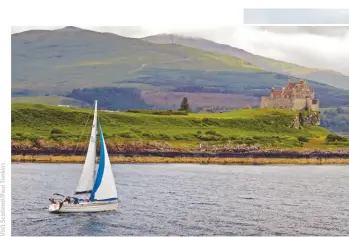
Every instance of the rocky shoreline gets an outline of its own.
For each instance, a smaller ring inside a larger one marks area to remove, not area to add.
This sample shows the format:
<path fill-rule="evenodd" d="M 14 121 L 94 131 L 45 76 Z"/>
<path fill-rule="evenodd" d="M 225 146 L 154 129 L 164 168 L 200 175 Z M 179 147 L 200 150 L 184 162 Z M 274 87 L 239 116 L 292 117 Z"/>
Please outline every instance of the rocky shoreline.
<path fill-rule="evenodd" d="M 225 149 L 212 151 L 208 150 L 202 150 L 184 151 L 173 149 L 108 149 L 109 154 L 112 156 L 137 157 L 164 157 L 175 158 L 185 157 L 220 158 L 334 158 L 349 159 L 349 149 L 345 149 L 333 151 L 319 150 L 306 150 L 302 151 L 290 150 L 262 149 L 253 149 L 242 148 L 238 149 Z M 12 155 L 20 155 L 24 156 L 28 155 L 33 156 L 45 155 L 56 156 L 84 156 L 86 153 L 86 149 L 76 149 L 68 147 L 63 148 L 57 147 L 39 147 L 41 148 L 11 146 Z"/>

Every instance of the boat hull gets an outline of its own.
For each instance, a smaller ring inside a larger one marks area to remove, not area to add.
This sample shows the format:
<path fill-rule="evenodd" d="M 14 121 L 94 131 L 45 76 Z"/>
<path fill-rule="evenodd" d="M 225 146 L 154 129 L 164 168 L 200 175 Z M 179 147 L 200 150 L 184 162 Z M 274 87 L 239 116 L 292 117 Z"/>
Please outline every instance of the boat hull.
<path fill-rule="evenodd" d="M 49 207 L 49 212 L 54 213 L 67 213 L 88 212 L 99 212 L 116 210 L 118 206 L 119 201 L 110 201 L 108 202 L 84 202 L 77 204 L 71 204 L 65 203 L 64 202 L 61 208 L 59 203 L 51 204 Z"/>

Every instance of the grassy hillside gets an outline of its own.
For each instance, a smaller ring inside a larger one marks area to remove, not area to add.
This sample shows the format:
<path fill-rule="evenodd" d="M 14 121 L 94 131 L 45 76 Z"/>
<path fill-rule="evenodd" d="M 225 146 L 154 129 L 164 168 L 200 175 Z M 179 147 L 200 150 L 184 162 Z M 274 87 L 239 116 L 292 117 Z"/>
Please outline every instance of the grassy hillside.
<path fill-rule="evenodd" d="M 243 60 L 230 56 L 207 52 L 197 49 L 179 45 L 157 45 L 138 39 L 127 38 L 113 34 L 96 32 L 70 27 L 52 31 L 31 31 L 15 34 L 11 36 L 12 48 L 12 89 L 25 89 L 37 91 L 56 92 L 69 91 L 73 88 L 101 86 L 116 86 L 124 80 L 135 78 L 142 74 L 142 69 L 150 67 L 170 69 L 201 70 L 205 69 L 212 70 L 261 71 L 260 69 Z"/>
<path fill-rule="evenodd" d="M 215 93 L 222 96 L 215 102 L 214 107 L 222 107 L 226 98 L 223 94 L 243 95 L 252 96 L 255 101 L 261 96 L 269 94 L 272 87 L 284 87 L 289 77 L 280 73 L 267 72 L 240 58 L 217 52 L 209 52 L 199 49 L 176 44 L 154 44 L 141 39 L 126 38 L 113 34 L 96 32 L 70 27 L 52 31 L 29 31 L 12 35 L 12 96 L 38 96 L 47 94 L 68 96 L 73 89 L 99 87 L 111 87 L 136 88 L 144 92 L 166 92 Z M 349 92 L 315 82 L 311 82 L 321 102 L 322 107 L 344 106 L 348 104 Z M 236 106 L 243 108 L 246 104 L 244 100 L 235 100 Z M 167 103 L 173 104 L 178 103 L 174 100 Z M 45 103 L 44 99 L 39 103 Z"/>
<path fill-rule="evenodd" d="M 32 97 L 12 97 L 11 100 L 12 103 L 32 104 L 36 104 L 55 105 L 67 105 L 81 107 L 85 105 L 85 103 L 81 101 L 74 99 L 66 97 L 60 96 L 34 96 Z"/>
<path fill-rule="evenodd" d="M 252 54 L 244 50 L 227 45 L 200 38 L 194 38 L 169 34 L 158 34 L 160 35 L 155 35 L 144 38 L 146 41 L 159 44 L 171 44 L 173 43 L 196 48 L 207 51 L 212 52 L 230 55 L 234 57 L 240 58 L 267 71 L 286 74 L 327 84 L 341 88 L 349 89 L 349 77 L 337 72 L 333 71 L 314 68 L 309 68 L 299 65 Z"/>
<path fill-rule="evenodd" d="M 291 128 L 297 113 L 293 111 L 273 109 L 243 109 L 225 113 L 209 114 L 167 115 L 159 115 L 124 112 L 99 112 L 99 116 L 103 126 L 103 131 L 106 139 L 110 144 L 140 141 L 157 141 L 173 147 L 179 147 L 185 149 L 191 149 L 198 148 L 199 143 L 221 145 L 233 147 L 239 145 L 265 147 L 297 149 L 301 147 L 314 148 L 332 148 L 340 146 L 340 144 L 326 144 L 325 138 L 329 133 L 326 129 L 319 127 L 310 127 L 299 129 Z M 89 125 L 92 119 L 92 110 L 88 109 L 68 108 L 53 106 L 22 104 L 12 104 L 12 141 L 18 144 L 30 144 L 34 145 L 40 140 L 52 145 L 75 144 L 84 129 L 85 133 L 82 137 L 85 145 L 89 139 L 90 125 L 84 127 L 89 117 Z"/>

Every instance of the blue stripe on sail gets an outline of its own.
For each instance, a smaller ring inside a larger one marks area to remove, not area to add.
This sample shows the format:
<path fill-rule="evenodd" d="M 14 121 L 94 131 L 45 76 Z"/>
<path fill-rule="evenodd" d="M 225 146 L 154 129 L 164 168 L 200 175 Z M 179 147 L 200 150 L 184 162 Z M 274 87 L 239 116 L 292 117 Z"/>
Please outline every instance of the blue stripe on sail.
<path fill-rule="evenodd" d="M 102 130 L 100 122 L 98 121 L 99 122 L 100 140 L 100 158 L 99 165 L 94 186 L 91 193 L 90 200 L 94 201 L 95 199 L 95 194 L 99 187 L 101 183 L 103 177 L 105 164 L 105 158 L 104 143 L 104 139 Z"/>
<path fill-rule="evenodd" d="M 118 198 L 108 198 L 108 199 L 94 200 L 95 201 L 109 201 L 118 200 Z"/>

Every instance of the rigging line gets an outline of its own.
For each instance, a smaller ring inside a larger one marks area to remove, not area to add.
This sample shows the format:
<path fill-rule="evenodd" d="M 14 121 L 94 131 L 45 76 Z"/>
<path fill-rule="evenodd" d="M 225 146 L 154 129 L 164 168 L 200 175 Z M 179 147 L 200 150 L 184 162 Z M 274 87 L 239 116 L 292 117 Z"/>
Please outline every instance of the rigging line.
<path fill-rule="evenodd" d="M 74 156 L 76 152 L 77 148 L 80 143 L 80 141 L 84 132 L 86 128 L 86 126 L 89 120 L 92 113 L 92 110 L 89 114 L 89 115 L 86 122 L 84 126 L 84 128 L 78 140 L 78 142 L 74 150 L 73 155 Z"/>

